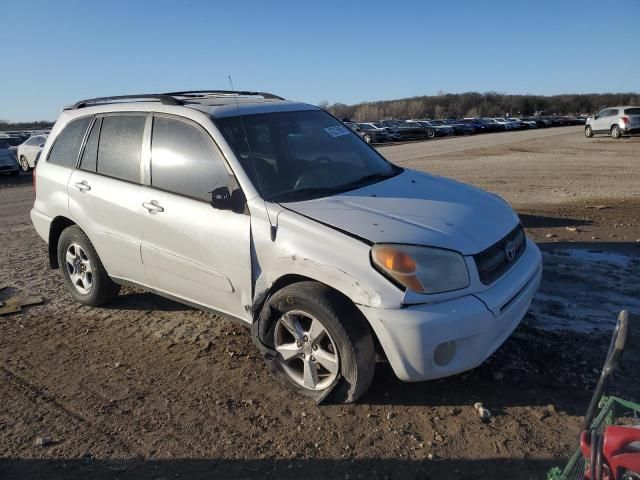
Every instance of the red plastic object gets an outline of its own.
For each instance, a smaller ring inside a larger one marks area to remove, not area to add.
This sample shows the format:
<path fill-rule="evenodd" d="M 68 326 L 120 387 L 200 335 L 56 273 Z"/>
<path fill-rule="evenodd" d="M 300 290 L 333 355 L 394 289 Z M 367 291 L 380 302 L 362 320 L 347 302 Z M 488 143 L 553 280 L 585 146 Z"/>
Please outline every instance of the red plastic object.
<path fill-rule="evenodd" d="M 602 444 L 602 480 L 621 480 L 623 473 L 631 473 L 640 474 L 640 428 L 617 426 L 607 426 L 604 431 L 604 440 Z M 580 438 L 580 448 L 585 459 L 591 460 L 592 456 L 591 452 L 590 435 L 590 431 L 582 431 Z M 585 474 L 584 478 L 588 480 L 594 479 L 593 470 L 594 465 L 590 465 L 590 467 Z"/>

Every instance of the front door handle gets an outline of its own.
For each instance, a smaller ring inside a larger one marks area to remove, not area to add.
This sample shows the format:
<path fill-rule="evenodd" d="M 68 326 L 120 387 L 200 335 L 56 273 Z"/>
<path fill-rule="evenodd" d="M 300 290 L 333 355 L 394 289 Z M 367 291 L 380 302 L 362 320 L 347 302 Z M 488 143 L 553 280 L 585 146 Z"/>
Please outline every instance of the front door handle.
<path fill-rule="evenodd" d="M 148 213 L 154 214 L 162 212 L 164 212 L 164 207 L 160 206 L 157 200 L 151 200 L 150 202 L 146 202 L 142 203 L 142 206 L 150 212 Z"/>
<path fill-rule="evenodd" d="M 80 182 L 74 183 L 74 187 L 78 189 L 79 191 L 83 192 L 91 190 L 91 187 L 86 180 L 84 180 Z"/>

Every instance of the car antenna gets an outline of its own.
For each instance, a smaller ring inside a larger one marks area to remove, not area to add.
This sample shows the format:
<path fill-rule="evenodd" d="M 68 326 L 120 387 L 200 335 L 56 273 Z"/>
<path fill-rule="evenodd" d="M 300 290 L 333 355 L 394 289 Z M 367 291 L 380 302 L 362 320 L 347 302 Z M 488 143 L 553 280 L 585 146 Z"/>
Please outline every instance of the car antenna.
<path fill-rule="evenodd" d="M 260 190 L 260 195 L 262 196 L 262 188 L 255 164 L 252 151 L 242 116 L 240 114 L 239 117 L 244 137 L 249 153 L 250 161 L 256 181 Z M 274 242 L 276 237 L 277 230 L 277 226 L 272 222 L 266 201 L 263 196 L 262 198 L 265 208 L 265 210 L 270 227 L 270 233 L 271 241 Z M 235 91 L 232 80 L 231 75 L 227 75 L 231 89 L 234 93 Z M 236 106 L 239 110 L 239 104 L 237 95 L 234 95 Z"/>

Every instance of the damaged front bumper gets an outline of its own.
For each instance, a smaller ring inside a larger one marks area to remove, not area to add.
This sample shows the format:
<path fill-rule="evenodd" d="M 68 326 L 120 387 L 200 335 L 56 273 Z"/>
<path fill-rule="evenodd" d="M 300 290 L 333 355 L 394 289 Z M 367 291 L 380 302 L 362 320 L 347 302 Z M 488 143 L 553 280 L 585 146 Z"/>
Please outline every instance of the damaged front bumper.
<path fill-rule="evenodd" d="M 371 324 L 396 375 L 403 381 L 422 381 L 453 375 L 476 367 L 486 360 L 508 338 L 527 312 L 541 279 L 542 263 L 540 251 L 532 241 L 527 240 L 527 249 L 516 265 L 498 281 L 485 291 L 438 303 L 416 305 L 393 309 L 385 309 L 357 305 Z"/>

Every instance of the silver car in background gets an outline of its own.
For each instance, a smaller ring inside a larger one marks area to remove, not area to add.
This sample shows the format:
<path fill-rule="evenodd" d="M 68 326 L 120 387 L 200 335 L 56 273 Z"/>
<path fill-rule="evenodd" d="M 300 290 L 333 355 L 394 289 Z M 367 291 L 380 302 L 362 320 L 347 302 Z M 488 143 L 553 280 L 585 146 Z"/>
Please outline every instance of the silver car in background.
<path fill-rule="evenodd" d="M 588 118 L 585 125 L 585 136 L 590 139 L 595 134 L 604 134 L 611 135 L 612 138 L 617 139 L 624 135 L 640 133 L 640 107 L 636 106 L 619 106 L 604 109 L 597 114 Z"/>

